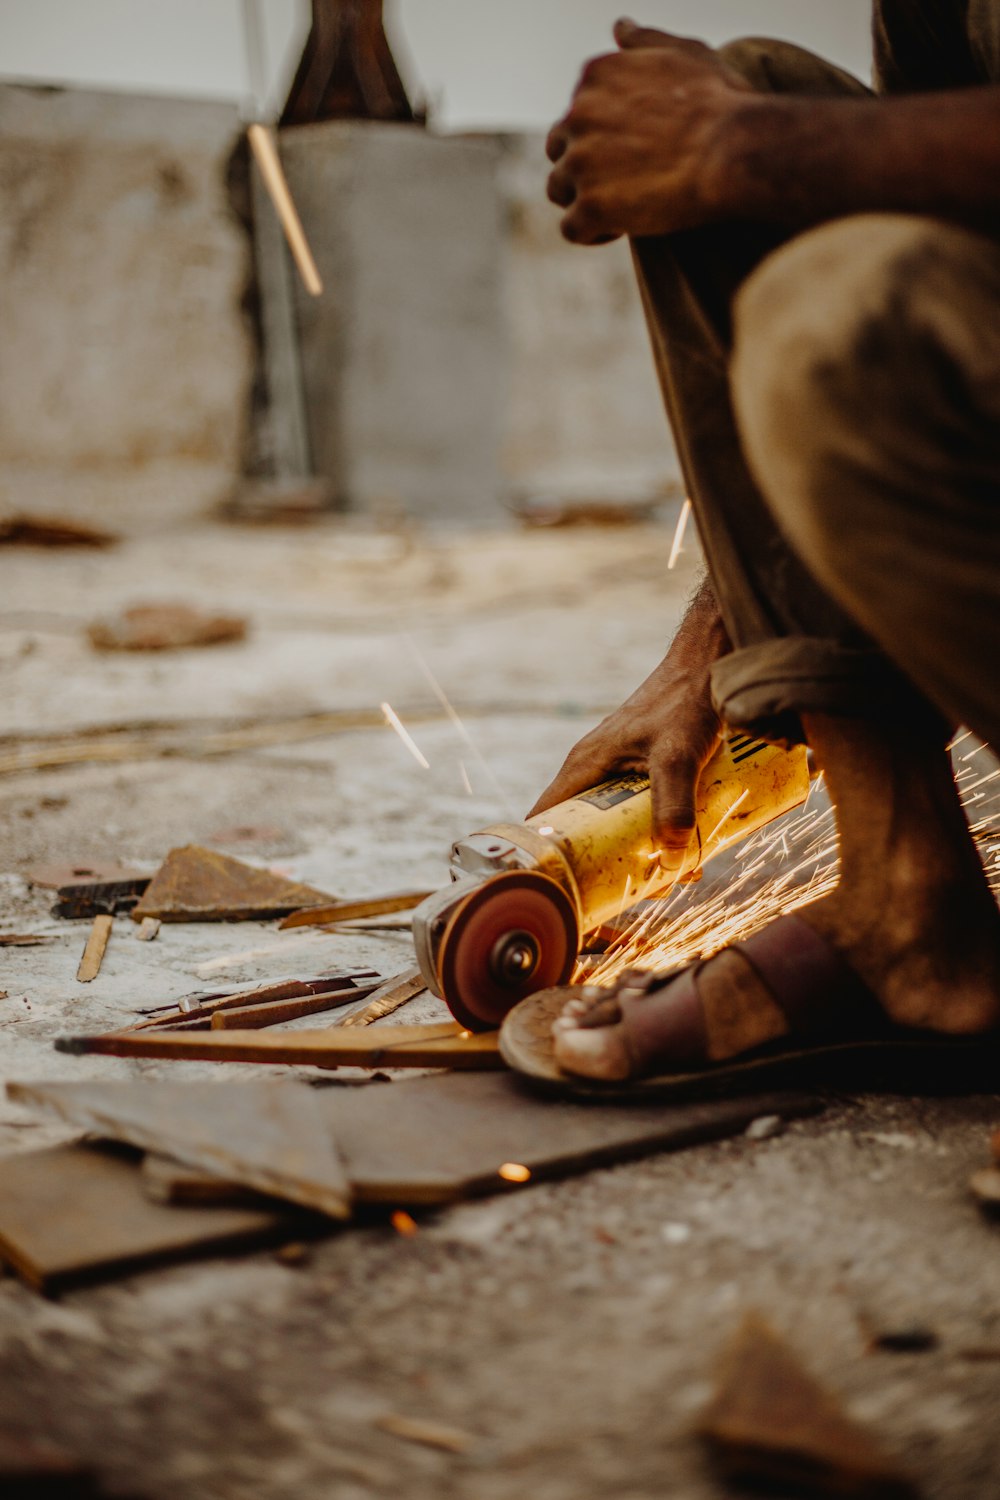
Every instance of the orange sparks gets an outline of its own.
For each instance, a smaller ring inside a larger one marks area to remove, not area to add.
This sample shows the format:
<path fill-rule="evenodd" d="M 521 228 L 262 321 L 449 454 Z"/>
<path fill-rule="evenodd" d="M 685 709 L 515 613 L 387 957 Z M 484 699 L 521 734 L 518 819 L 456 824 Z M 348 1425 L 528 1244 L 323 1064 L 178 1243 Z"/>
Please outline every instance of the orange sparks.
<path fill-rule="evenodd" d="M 502 1164 L 498 1169 L 498 1174 L 503 1180 L 514 1183 L 523 1183 L 528 1181 L 532 1175 L 530 1169 L 522 1164 L 508 1162 Z"/>
<path fill-rule="evenodd" d="M 380 707 L 388 725 L 395 731 L 403 743 L 421 767 L 426 770 L 430 769 L 429 763 L 391 706 L 386 702 L 381 702 Z"/>
<path fill-rule="evenodd" d="M 685 498 L 678 519 L 667 566 L 668 570 L 672 570 L 682 549 L 684 536 L 691 511 L 691 502 L 689 498 Z"/>
<path fill-rule="evenodd" d="M 404 1237 L 413 1237 L 419 1233 L 418 1225 L 411 1215 L 403 1210 L 395 1210 L 391 1216 L 391 1224 L 398 1234 Z"/>

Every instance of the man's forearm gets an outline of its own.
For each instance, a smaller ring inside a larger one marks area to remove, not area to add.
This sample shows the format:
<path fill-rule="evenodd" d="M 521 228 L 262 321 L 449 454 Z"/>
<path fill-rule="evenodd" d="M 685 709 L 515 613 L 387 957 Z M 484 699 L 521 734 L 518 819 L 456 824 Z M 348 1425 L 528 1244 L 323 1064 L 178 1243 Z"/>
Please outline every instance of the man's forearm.
<path fill-rule="evenodd" d="M 713 216 L 804 226 L 852 213 L 883 211 L 929 214 L 992 233 L 1000 233 L 1000 86 L 983 86 L 941 93 L 867 99 L 821 99 L 742 95 L 719 131 L 712 166 Z"/>

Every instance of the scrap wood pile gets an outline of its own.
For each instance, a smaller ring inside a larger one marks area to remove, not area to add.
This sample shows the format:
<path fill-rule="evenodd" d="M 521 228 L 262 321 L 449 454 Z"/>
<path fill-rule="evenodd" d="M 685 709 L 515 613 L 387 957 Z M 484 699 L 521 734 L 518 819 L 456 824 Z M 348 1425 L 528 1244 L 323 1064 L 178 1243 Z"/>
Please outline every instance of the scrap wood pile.
<path fill-rule="evenodd" d="M 54 1113 L 88 1137 L 85 1142 L 0 1159 L 0 1258 L 44 1291 L 170 1257 L 311 1237 L 365 1209 L 397 1214 L 396 1227 L 413 1227 L 408 1210 L 432 1207 L 477 1194 L 513 1190 L 537 1179 L 741 1132 L 762 1114 L 792 1117 L 817 1109 L 815 1099 L 793 1094 L 687 1104 L 667 1111 L 653 1102 L 628 1109 L 533 1096 L 502 1061 L 495 1032 L 472 1034 L 449 1018 L 422 1024 L 378 1024 L 426 991 L 418 969 L 384 977 L 370 968 L 354 967 L 242 986 L 204 990 L 159 1003 L 144 995 L 129 1026 L 96 1035 L 63 1037 L 55 1044 L 62 1052 L 182 1060 L 240 1061 L 351 1070 L 350 1083 L 375 1085 L 319 1089 L 299 1080 L 179 1082 L 150 1078 L 94 1083 L 11 1083 L 10 1097 L 24 1106 Z M 56 891 L 55 916 L 92 923 L 77 979 L 88 983 L 98 974 L 116 919 L 130 919 L 139 938 L 156 938 L 161 923 L 278 919 L 285 928 L 390 919 L 398 926 L 425 893 L 402 893 L 350 901 L 205 848 L 173 849 L 153 877 L 121 866 L 89 865 L 35 872 L 35 881 Z M 397 1069 L 434 1073 L 399 1083 Z M 289 1025 L 322 1016 L 319 1027 Z"/>

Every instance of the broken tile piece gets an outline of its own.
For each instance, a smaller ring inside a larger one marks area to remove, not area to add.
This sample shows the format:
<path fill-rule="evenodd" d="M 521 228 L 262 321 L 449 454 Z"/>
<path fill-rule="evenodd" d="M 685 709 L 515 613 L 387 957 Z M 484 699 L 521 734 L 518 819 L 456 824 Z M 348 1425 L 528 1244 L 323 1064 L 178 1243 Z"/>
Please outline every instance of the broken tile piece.
<path fill-rule="evenodd" d="M 181 1162 L 339 1219 L 350 1216 L 352 1194 L 345 1169 L 314 1092 L 301 1084 L 267 1081 L 250 1090 L 208 1082 L 183 1084 L 164 1082 L 109 1086 L 106 1082 L 73 1084 L 9 1084 L 8 1094 L 19 1102 L 51 1110 L 71 1124 L 98 1136 L 124 1141 L 148 1151 L 167 1151 Z"/>
<path fill-rule="evenodd" d="M 206 1207 L 197 1211 L 152 1203 L 144 1194 L 134 1154 L 113 1148 L 80 1145 L 19 1153 L 0 1158 L 0 1258 L 39 1291 L 54 1292 L 71 1285 L 200 1252 L 227 1251 L 289 1237 L 291 1219 L 288 1212 L 253 1208 Z"/>
<path fill-rule="evenodd" d="M 918 1492 L 913 1480 L 807 1371 L 767 1323 L 755 1315 L 748 1316 L 727 1353 L 717 1391 L 698 1427 L 726 1479 L 788 1486 L 803 1494 L 852 1497 L 856 1500 L 917 1500 Z"/>
<path fill-rule="evenodd" d="M 136 922 L 153 916 L 165 922 L 263 920 L 285 915 L 305 905 L 331 901 L 332 897 L 309 886 L 196 845 L 172 849 L 130 915 Z"/>

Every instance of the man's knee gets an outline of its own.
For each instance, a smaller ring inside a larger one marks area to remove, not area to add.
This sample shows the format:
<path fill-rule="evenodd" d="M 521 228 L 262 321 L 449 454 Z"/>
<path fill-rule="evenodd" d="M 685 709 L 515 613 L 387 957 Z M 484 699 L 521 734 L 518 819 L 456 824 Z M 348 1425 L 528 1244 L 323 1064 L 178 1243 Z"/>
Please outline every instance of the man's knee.
<path fill-rule="evenodd" d="M 852 94 L 866 94 L 870 92 L 865 85 L 841 68 L 790 42 L 762 37 L 748 37 L 735 40 L 721 47 L 718 54 L 721 60 L 755 90 L 762 93 L 795 94 L 810 97 L 841 97 Z"/>
<path fill-rule="evenodd" d="M 851 466 L 885 471 L 888 489 L 898 483 L 900 466 L 912 461 L 949 414 L 944 404 L 975 382 L 977 324 L 984 306 L 1000 307 L 1000 258 L 987 241 L 928 219 L 898 215 L 865 215 L 839 220 L 800 236 L 769 257 L 748 279 L 737 298 L 731 384 L 738 425 L 749 463 L 782 528 L 816 572 L 815 551 L 839 543 L 859 521 L 848 476 Z M 987 361 L 1000 355 L 995 337 Z"/>

